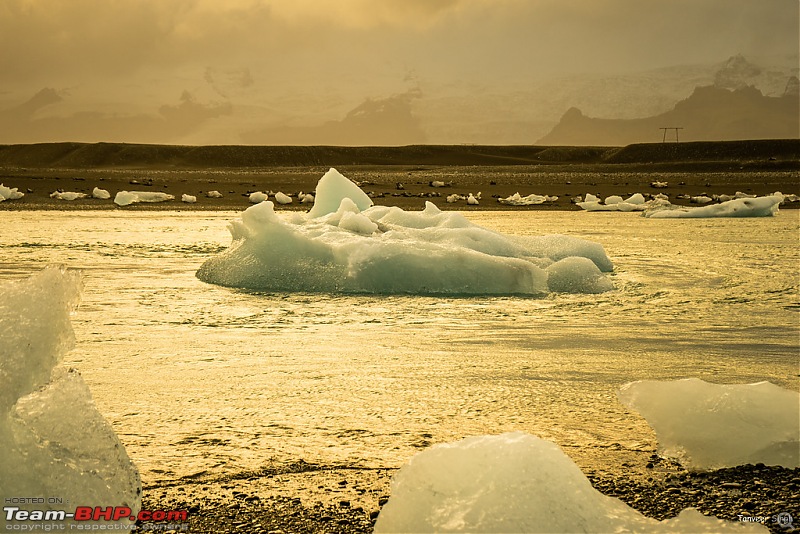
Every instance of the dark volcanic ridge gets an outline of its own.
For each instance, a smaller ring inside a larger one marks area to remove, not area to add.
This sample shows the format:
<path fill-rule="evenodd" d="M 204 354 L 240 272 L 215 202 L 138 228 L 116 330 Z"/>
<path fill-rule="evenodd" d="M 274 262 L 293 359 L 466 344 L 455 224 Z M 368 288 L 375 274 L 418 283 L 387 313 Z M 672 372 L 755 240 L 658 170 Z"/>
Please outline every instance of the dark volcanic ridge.
<path fill-rule="evenodd" d="M 634 144 L 622 147 L 596 146 L 546 146 L 524 145 L 499 146 L 479 145 L 414 145 L 390 147 L 371 146 L 355 147 L 333 146 L 243 146 L 233 145 L 199 146 L 130 144 L 122 143 L 57 143 L 0 145 L 0 168 L 36 168 L 85 169 L 89 168 L 166 169 L 300 167 L 366 165 L 415 165 L 470 166 L 641 164 L 675 163 L 694 164 L 708 162 L 762 162 L 774 167 L 776 163 L 792 162 L 797 169 L 800 162 L 800 139 Z"/>

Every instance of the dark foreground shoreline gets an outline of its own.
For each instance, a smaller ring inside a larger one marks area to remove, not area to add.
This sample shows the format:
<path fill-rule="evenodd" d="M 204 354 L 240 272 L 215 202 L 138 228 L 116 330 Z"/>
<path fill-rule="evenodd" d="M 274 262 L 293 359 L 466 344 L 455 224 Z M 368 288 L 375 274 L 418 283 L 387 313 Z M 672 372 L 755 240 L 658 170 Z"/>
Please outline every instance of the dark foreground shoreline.
<path fill-rule="evenodd" d="M 313 192 L 320 177 L 333 166 L 368 192 L 376 204 L 420 211 L 429 200 L 442 209 L 473 210 L 523 210 L 538 209 L 579 210 L 572 199 L 590 192 L 598 196 L 665 193 L 675 204 L 690 205 L 689 200 L 676 198 L 680 195 L 733 195 L 738 191 L 759 196 L 773 193 L 800 194 L 800 140 L 762 140 L 752 141 L 647 144 L 612 147 L 472 146 L 342 147 L 218 146 L 195 147 L 151 145 L 58 143 L 30 145 L 0 145 L 0 183 L 26 193 L 22 199 L 0 202 L 0 210 L 99 210 L 241 211 L 250 205 L 248 194 L 257 191 L 293 194 L 293 203 L 277 209 L 306 210 L 308 206 L 299 203 L 297 194 Z M 121 209 L 113 203 L 114 194 L 121 190 L 161 192 L 175 196 L 175 200 L 152 204 L 135 204 Z M 557 196 L 558 201 L 532 206 L 512 207 L 497 201 L 515 193 Z M 89 198 L 67 201 L 49 197 L 55 191 L 91 194 L 95 186 L 110 192 L 111 200 Z M 455 194 L 465 196 L 481 193 L 479 205 L 468 205 L 464 199 L 448 204 L 446 197 Z M 196 196 L 196 204 L 180 202 L 183 194 Z M 209 191 L 218 191 L 222 198 L 208 198 Z M 667 182 L 664 188 L 653 188 L 652 182 Z"/>
<path fill-rule="evenodd" d="M 173 485 L 145 487 L 143 494 L 143 509 L 189 510 L 189 532 L 209 534 L 230 532 L 264 534 L 281 532 L 316 533 L 370 533 L 381 509 L 390 496 L 390 480 L 396 470 L 321 466 L 301 462 L 279 469 L 265 469 L 259 472 L 239 474 L 215 480 L 181 480 Z M 796 523 L 800 518 L 800 470 L 759 465 L 748 465 L 706 472 L 688 472 L 653 455 L 643 476 L 617 476 L 606 473 L 586 473 L 593 486 L 606 495 L 618 498 L 647 516 L 660 520 L 676 516 L 685 508 L 694 507 L 704 514 L 731 521 L 765 521 L 771 532 L 791 532 L 772 521 L 778 514 L 789 513 Z"/>

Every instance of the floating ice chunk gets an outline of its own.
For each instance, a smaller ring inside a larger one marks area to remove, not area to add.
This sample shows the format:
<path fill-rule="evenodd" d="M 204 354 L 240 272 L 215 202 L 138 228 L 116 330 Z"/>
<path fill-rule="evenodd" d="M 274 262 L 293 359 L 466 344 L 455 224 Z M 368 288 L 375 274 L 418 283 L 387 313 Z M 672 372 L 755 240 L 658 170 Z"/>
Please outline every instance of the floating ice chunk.
<path fill-rule="evenodd" d="M 446 198 L 446 202 L 449 203 L 454 203 L 460 200 L 466 200 L 466 198 L 461 195 L 457 194 L 453 193 L 455 194 L 448 195 Z"/>
<path fill-rule="evenodd" d="M 334 212 L 338 209 L 343 198 L 349 198 L 354 202 L 360 211 L 365 210 L 373 205 L 373 201 L 354 183 L 342 175 L 336 169 L 332 168 L 320 179 L 316 188 L 316 195 L 313 207 L 309 212 L 309 217 L 315 218 Z"/>
<path fill-rule="evenodd" d="M 585 194 L 584 202 L 588 203 L 593 202 L 600 202 L 600 199 L 596 196 L 590 193 Z"/>
<path fill-rule="evenodd" d="M 525 433 L 516 432 L 493 436 L 471 437 L 455 443 L 437 445 L 414 456 L 393 478 L 390 498 L 381 511 L 375 526 L 375 533 L 406 532 L 541 532 L 545 533 L 602 532 L 694 532 L 767 532 L 766 528 L 758 525 L 727 522 L 703 515 L 693 509 L 684 510 L 678 517 L 660 522 L 644 516 L 618 499 L 604 495 L 595 489 L 576 465 L 553 443 Z"/>
<path fill-rule="evenodd" d="M 651 206 L 642 213 L 643 217 L 654 218 L 701 218 L 724 217 L 762 217 L 773 216 L 778 210 L 779 206 L 783 199 L 783 195 L 779 194 L 755 198 L 740 198 L 718 204 L 694 208 L 680 207 L 673 205 L 668 202 Z"/>
<path fill-rule="evenodd" d="M 276 202 L 282 205 L 291 204 L 293 201 L 293 199 L 287 195 L 281 192 L 276 192 L 275 197 Z"/>
<path fill-rule="evenodd" d="M 136 202 L 153 203 L 175 200 L 173 195 L 161 192 L 135 191 L 120 191 L 115 196 L 114 203 L 120 206 L 126 206 Z"/>
<path fill-rule="evenodd" d="M 800 395 L 767 382 L 731 385 L 712 384 L 697 378 L 672 381 L 640 381 L 627 384 L 618 391 L 620 402 L 642 415 L 656 432 L 661 454 L 678 459 L 684 466 L 699 469 L 712 469 L 758 462 L 792 468 L 800 467 Z"/>
<path fill-rule="evenodd" d="M 705 195 L 702 195 L 698 196 L 694 196 L 690 198 L 690 202 L 692 203 L 699 204 L 707 204 L 713 201 L 713 199 Z"/>
<path fill-rule="evenodd" d="M 535 205 L 539 205 L 548 202 L 553 202 L 559 199 L 557 196 L 540 195 L 532 194 L 522 197 L 519 192 L 515 193 L 515 194 L 503 199 L 503 197 L 497 200 L 502 204 L 518 206 Z"/>
<path fill-rule="evenodd" d="M 257 204 L 268 200 L 269 197 L 268 194 L 258 191 L 260 192 L 254 192 L 249 195 L 249 203 Z"/>
<path fill-rule="evenodd" d="M 219 191 L 215 190 L 211 190 L 206 193 L 206 197 L 209 198 L 222 198 L 223 196 Z"/>
<path fill-rule="evenodd" d="M 92 197 L 96 199 L 106 200 L 111 198 L 109 191 L 96 187 L 95 187 L 92 192 Z"/>
<path fill-rule="evenodd" d="M 650 187 L 655 188 L 667 188 L 668 186 L 668 182 L 660 181 L 654 181 L 650 183 Z"/>
<path fill-rule="evenodd" d="M 572 293 L 599 293 L 612 290 L 613 286 L 608 278 L 604 276 L 592 260 L 584 257 L 573 257 L 565 258 L 554 263 L 546 268 L 548 275 L 548 286 L 551 292 Z"/>
<path fill-rule="evenodd" d="M 74 338 L 68 314 L 77 304 L 81 288 L 80 275 L 55 268 L 48 268 L 27 280 L 7 282 L 0 289 L 0 451 L 0 479 L 6 495 L 43 499 L 42 504 L 15 503 L 21 510 L 50 509 L 73 511 L 75 506 L 126 506 L 136 513 L 140 507 L 141 486 L 138 473 L 112 429 L 95 407 L 88 389 L 78 372 L 57 366 L 65 353 L 74 346 Z M 47 504 L 46 497 L 60 497 L 64 504 Z M 0 518 L 0 531 L 9 528 L 4 513 Z"/>
<path fill-rule="evenodd" d="M 301 202 L 303 204 L 314 203 L 315 199 L 314 195 L 310 194 L 304 194 L 300 196 Z"/>
<path fill-rule="evenodd" d="M 50 198 L 54 198 L 60 200 L 73 201 L 78 199 L 82 199 L 87 197 L 86 193 L 77 192 L 63 192 L 55 191 L 50 194 Z"/>
<path fill-rule="evenodd" d="M 621 203 L 624 201 L 622 197 L 617 195 L 612 195 L 605 198 L 604 203 L 607 205 L 612 205 L 616 204 Z"/>
<path fill-rule="evenodd" d="M 196 203 L 197 201 L 197 197 L 192 195 L 186 194 L 182 194 L 181 201 L 185 203 Z"/>
<path fill-rule="evenodd" d="M 17 188 L 9 188 L 0 183 L 0 201 L 9 200 L 15 200 L 24 197 L 24 193 L 19 192 Z"/>
<path fill-rule="evenodd" d="M 576 237 L 557 234 L 540 236 L 532 236 L 524 238 L 523 241 L 530 250 L 535 252 L 536 256 L 546 258 L 556 262 L 569 257 L 581 257 L 590 259 L 603 272 L 613 272 L 613 264 L 606 254 L 602 245 Z"/>
<path fill-rule="evenodd" d="M 470 193 L 467 199 L 467 203 L 470 205 L 477 205 L 479 204 L 479 200 L 471 193 Z"/>
<path fill-rule="evenodd" d="M 734 196 L 735 199 L 752 198 L 757 198 L 757 195 L 753 194 L 749 194 L 738 191 L 737 191 Z"/>
<path fill-rule="evenodd" d="M 286 218 L 277 215 L 270 201 L 251 207 L 229 226 L 233 240 L 231 247 L 203 264 L 196 275 L 202 280 L 222 285 L 274 291 L 301 291 L 439 294 L 514 294 L 539 295 L 549 292 L 547 265 L 570 256 L 586 256 L 602 270 L 611 270 L 611 263 L 601 246 L 580 239 L 557 236 L 538 238 L 511 238 L 471 223 L 462 214 L 442 211 L 429 202 L 422 212 L 407 212 L 395 207 L 375 206 L 362 211 L 354 199 L 344 197 L 335 211 L 316 217 L 299 213 Z M 585 288 L 579 287 L 577 267 L 569 291 L 597 291 L 600 286 L 593 273 L 585 273 Z M 326 206 L 331 202 L 318 187 L 317 205 Z"/>
<path fill-rule="evenodd" d="M 62 355 L 74 346 L 74 337 L 68 315 L 77 305 L 82 287 L 79 273 L 72 271 L 66 271 L 49 267 L 29 280 L 6 282 L 0 286 L 0 383 L 0 413 L 6 413 L 19 398 L 32 392 L 48 382 L 52 368 L 61 360 Z"/>

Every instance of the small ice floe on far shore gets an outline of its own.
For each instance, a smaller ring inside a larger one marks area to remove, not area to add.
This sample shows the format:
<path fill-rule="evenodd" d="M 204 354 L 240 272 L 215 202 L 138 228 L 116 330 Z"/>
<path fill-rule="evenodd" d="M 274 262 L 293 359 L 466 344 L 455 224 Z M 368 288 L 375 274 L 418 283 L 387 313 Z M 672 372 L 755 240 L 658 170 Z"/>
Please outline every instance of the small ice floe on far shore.
<path fill-rule="evenodd" d="M 196 203 L 197 201 L 197 197 L 192 195 L 186 194 L 182 194 L 181 199 L 182 202 L 187 203 Z"/>
<path fill-rule="evenodd" d="M 24 197 L 24 193 L 18 191 L 18 188 L 10 188 L 0 183 L 0 202 L 8 200 L 16 200 Z"/>
<path fill-rule="evenodd" d="M 659 443 L 660 454 L 677 460 L 685 467 L 696 469 L 714 469 L 760 463 L 783 466 L 791 469 L 800 467 L 800 394 L 767 382 L 728 385 L 710 383 L 695 378 L 671 381 L 639 381 L 624 385 L 617 394 L 623 404 L 640 413 L 654 430 Z"/>
<path fill-rule="evenodd" d="M 92 194 L 92 198 L 103 200 L 107 200 L 111 198 L 110 192 L 104 189 L 98 187 L 94 187 Z"/>
<path fill-rule="evenodd" d="M 575 532 L 634 532 L 641 533 L 674 532 L 709 533 L 726 532 L 769 532 L 765 527 L 750 523 L 730 522 L 703 515 L 695 509 L 686 509 L 676 517 L 662 521 L 646 517 L 620 500 L 600 493 L 578 467 L 556 444 L 521 431 L 499 435 L 470 437 L 454 443 L 436 445 L 414 456 L 393 478 L 390 498 L 381 511 L 375 526 L 375 533 L 412 532 L 467 532 L 471 533 L 520 532 L 570 533 Z"/>
<path fill-rule="evenodd" d="M 333 168 L 318 182 L 313 208 L 307 213 L 293 212 L 284 217 L 277 213 L 271 201 L 261 202 L 249 208 L 229 226 L 233 242 L 227 250 L 207 260 L 197 272 L 198 278 L 209 283 L 257 290 L 383 294 L 468 295 L 544 295 L 551 292 L 594 293 L 614 289 L 604 273 L 614 268 L 600 244 L 568 236 L 559 235 L 524 238 L 504 235 L 476 225 L 457 212 L 444 212 L 428 201 L 422 212 L 412 212 L 389 206 L 375 206 L 368 195 Z"/>
<path fill-rule="evenodd" d="M 699 207 L 683 207 L 674 205 L 666 201 L 650 204 L 642 214 L 646 218 L 704 218 L 727 217 L 765 217 L 774 216 L 785 197 L 780 192 L 768 196 L 753 198 L 739 198 L 716 204 Z"/>
<path fill-rule="evenodd" d="M 647 204 L 643 195 L 638 192 L 625 199 L 617 195 L 612 195 L 605 198 L 603 203 L 598 197 L 588 192 L 583 201 L 575 203 L 586 211 L 619 211 L 624 212 L 641 211 L 646 210 Z"/>
<path fill-rule="evenodd" d="M 292 204 L 293 200 L 290 196 L 279 191 L 280 192 L 275 193 L 275 200 L 278 204 L 285 205 Z"/>
<path fill-rule="evenodd" d="M 78 192 L 67 192 L 55 191 L 50 194 L 50 198 L 54 198 L 58 200 L 72 201 L 85 198 L 88 196 L 86 193 Z"/>
<path fill-rule="evenodd" d="M 120 206 L 126 206 L 135 203 L 143 202 L 146 203 L 155 203 L 175 200 L 174 196 L 166 193 L 160 192 L 132 191 L 120 191 L 115 196 L 114 203 Z"/>
<path fill-rule="evenodd" d="M 466 201 L 468 205 L 479 205 L 482 196 L 482 192 L 474 193 L 469 193 L 466 195 L 455 193 L 449 195 L 445 197 L 445 201 L 450 204 L 455 203 L 461 201 Z M 438 193 L 435 195 L 438 196 Z"/>
<path fill-rule="evenodd" d="M 250 203 L 257 204 L 268 200 L 269 196 L 268 194 L 260 191 L 258 191 L 250 194 L 248 198 Z"/>
<path fill-rule="evenodd" d="M 519 192 L 505 198 L 499 198 L 498 202 L 505 205 L 518 206 L 539 205 L 550 202 L 554 202 L 558 200 L 559 196 L 553 196 L 532 194 L 522 197 Z"/>

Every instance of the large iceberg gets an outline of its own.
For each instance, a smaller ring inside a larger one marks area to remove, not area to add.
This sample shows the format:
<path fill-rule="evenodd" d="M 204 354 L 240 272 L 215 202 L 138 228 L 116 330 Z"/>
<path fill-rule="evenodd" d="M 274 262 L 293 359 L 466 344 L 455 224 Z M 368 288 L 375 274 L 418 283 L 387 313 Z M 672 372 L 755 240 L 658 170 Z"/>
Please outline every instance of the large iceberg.
<path fill-rule="evenodd" d="M 756 198 L 738 198 L 717 204 L 700 207 L 681 207 L 673 205 L 668 202 L 663 202 L 649 206 L 642 214 L 646 218 L 702 218 L 725 217 L 767 217 L 775 215 L 784 197 L 780 192 L 775 194 Z"/>
<path fill-rule="evenodd" d="M 552 291 L 592 293 L 612 289 L 611 283 L 601 271 L 611 271 L 613 266 L 600 245 L 572 237 L 556 236 L 529 239 L 511 238 L 472 223 L 459 213 L 441 211 L 430 202 L 422 212 L 407 212 L 395 207 L 372 206 L 372 200 L 350 180 L 332 169 L 319 182 L 313 208 L 308 214 L 294 213 L 286 217 L 279 216 L 269 200 L 252 206 L 228 226 L 234 240 L 228 249 L 206 261 L 196 273 L 201 280 L 220 285 L 258 290 L 363 293 L 460 294 L 500 294 L 541 295 Z"/>
<path fill-rule="evenodd" d="M 547 532 L 634 532 L 643 533 L 666 532 L 767 532 L 766 528 L 758 525 L 728 522 L 705 516 L 693 509 L 684 510 L 679 516 L 661 522 L 644 516 L 618 499 L 606 496 L 594 489 L 578 467 L 553 443 L 525 433 L 517 432 L 500 435 L 471 437 L 455 443 L 438 445 L 416 455 L 393 478 L 391 496 L 381 511 L 375 526 L 375 533 L 400 532 Z"/>
<path fill-rule="evenodd" d="M 49 268 L 26 280 L 7 282 L 0 288 L 0 452 L 0 479 L 6 505 L 25 510 L 74 512 L 76 506 L 128 507 L 134 515 L 139 511 L 141 486 L 138 472 L 112 429 L 95 407 L 88 389 L 78 372 L 58 365 L 64 354 L 74 346 L 74 339 L 69 316 L 79 299 L 81 283 L 78 273 Z M 24 525 L 8 518 L 5 512 L 0 519 L 0 530 L 12 530 Z"/>
<path fill-rule="evenodd" d="M 714 384 L 693 378 L 673 381 L 638 381 L 624 385 L 618 392 L 619 399 L 625 405 L 641 414 L 655 431 L 662 455 L 676 459 L 687 467 L 697 469 L 712 469 L 752 463 L 761 463 L 792 468 L 800 467 L 800 394 L 766 382 L 730 385 Z"/>

